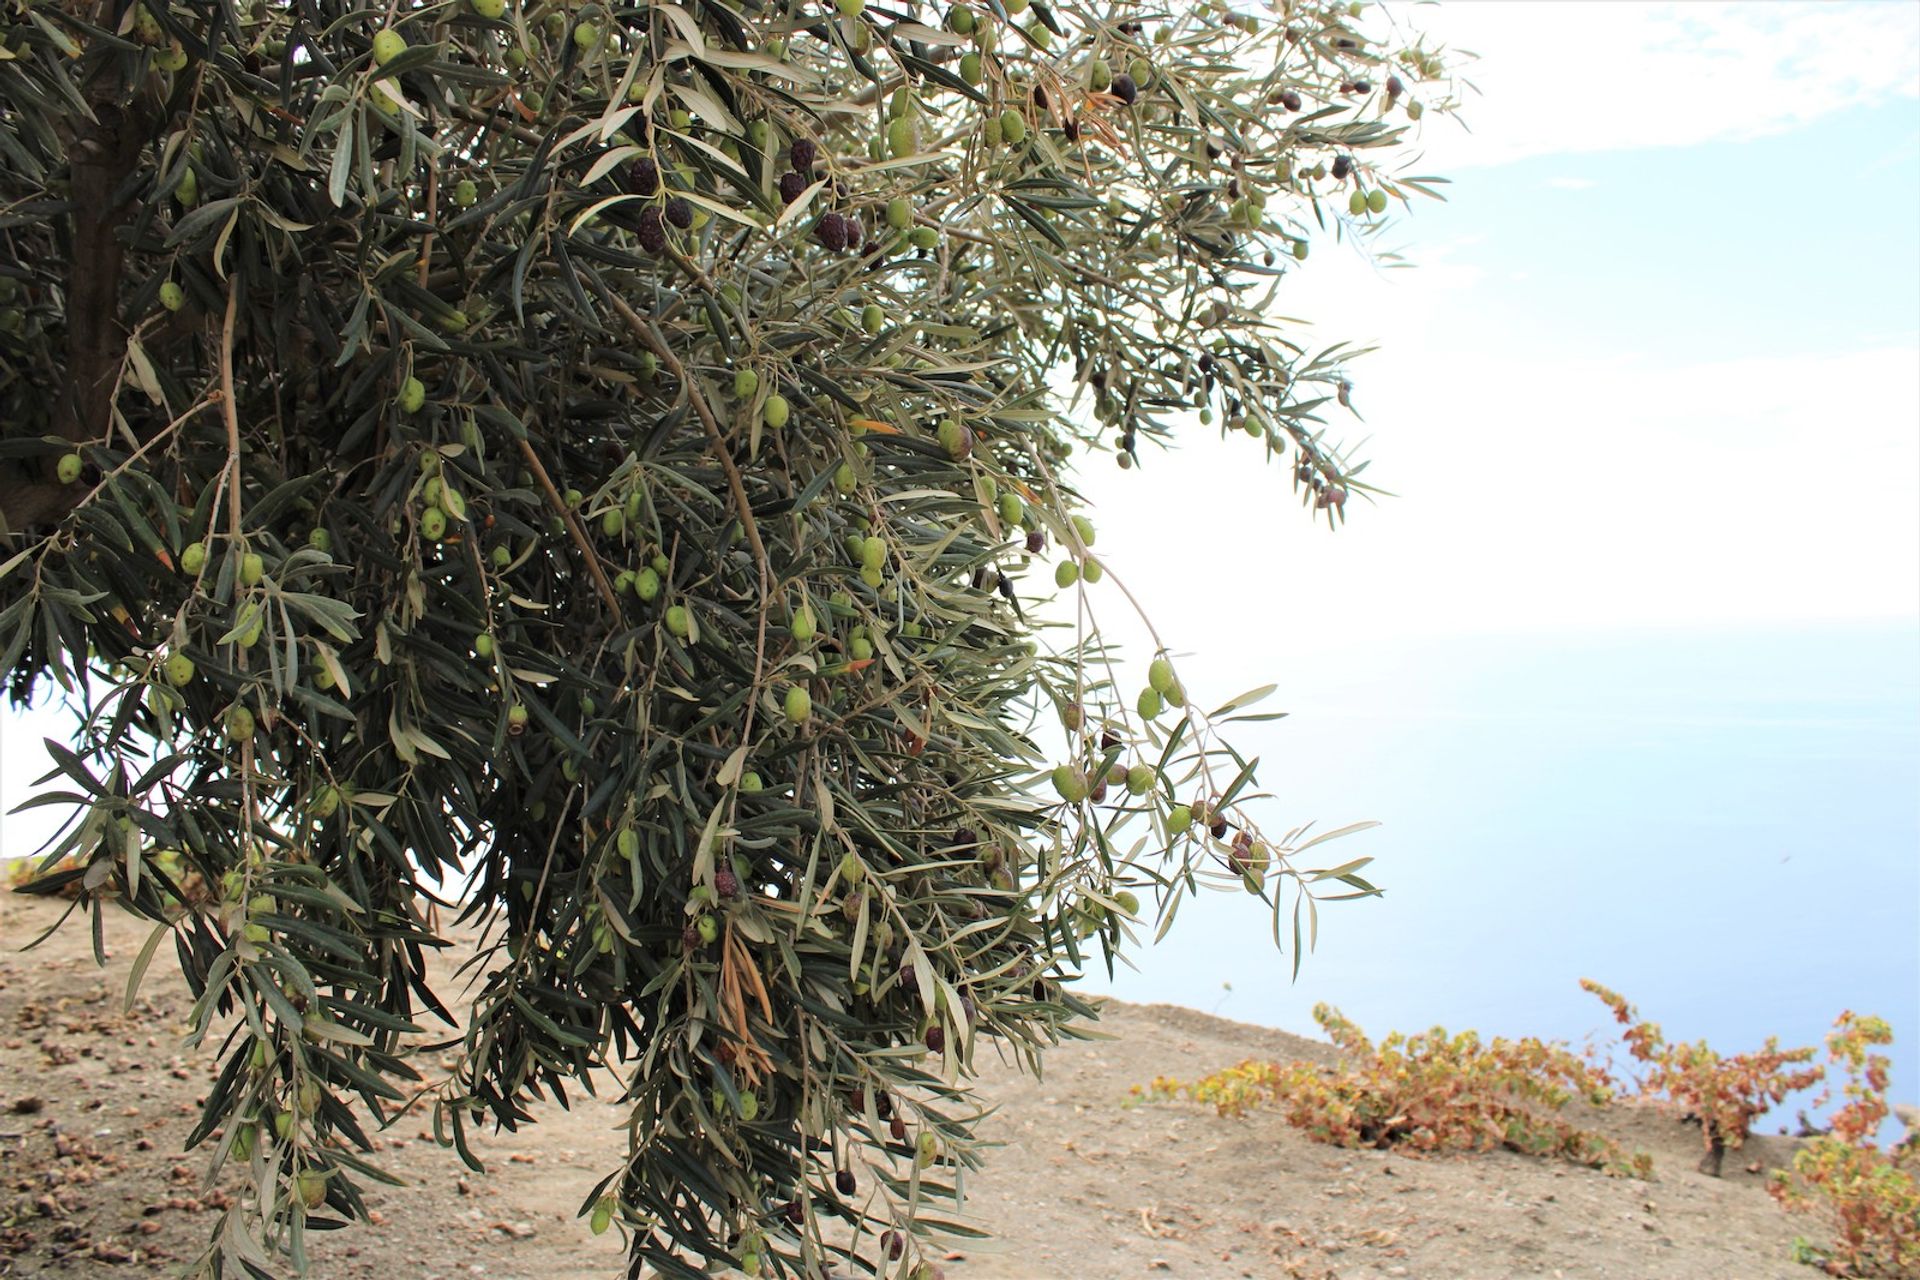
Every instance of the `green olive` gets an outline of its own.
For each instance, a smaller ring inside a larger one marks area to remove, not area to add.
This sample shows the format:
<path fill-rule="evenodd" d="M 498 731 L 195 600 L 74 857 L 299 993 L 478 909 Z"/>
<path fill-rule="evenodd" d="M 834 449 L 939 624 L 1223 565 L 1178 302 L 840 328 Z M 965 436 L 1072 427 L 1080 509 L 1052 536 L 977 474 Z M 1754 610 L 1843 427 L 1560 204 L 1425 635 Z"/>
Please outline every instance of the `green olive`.
<path fill-rule="evenodd" d="M 384 28 L 375 34 L 372 41 L 372 53 L 376 63 L 383 66 L 389 63 L 406 51 L 408 44 L 404 36 L 391 28 Z"/>

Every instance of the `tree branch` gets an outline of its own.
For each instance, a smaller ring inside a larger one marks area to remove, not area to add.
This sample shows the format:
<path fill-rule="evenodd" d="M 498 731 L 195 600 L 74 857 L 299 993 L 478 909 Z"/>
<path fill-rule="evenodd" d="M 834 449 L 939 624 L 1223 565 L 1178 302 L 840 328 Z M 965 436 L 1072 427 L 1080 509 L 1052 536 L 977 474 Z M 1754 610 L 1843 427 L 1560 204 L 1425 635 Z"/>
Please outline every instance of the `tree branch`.
<path fill-rule="evenodd" d="M 71 246 L 65 292 L 67 390 L 53 405 L 51 428 L 61 438 L 75 443 L 106 438 L 128 343 L 117 308 L 126 245 L 118 233 L 129 206 L 114 201 L 115 194 L 137 167 L 152 130 L 151 114 L 121 82 L 122 58 L 103 52 L 83 87 L 93 118 L 74 116 L 70 155 Z M 0 471 L 0 539 L 63 516 L 79 498 L 79 489 L 54 482 L 51 459 L 45 460 L 35 475 L 10 468 Z"/>

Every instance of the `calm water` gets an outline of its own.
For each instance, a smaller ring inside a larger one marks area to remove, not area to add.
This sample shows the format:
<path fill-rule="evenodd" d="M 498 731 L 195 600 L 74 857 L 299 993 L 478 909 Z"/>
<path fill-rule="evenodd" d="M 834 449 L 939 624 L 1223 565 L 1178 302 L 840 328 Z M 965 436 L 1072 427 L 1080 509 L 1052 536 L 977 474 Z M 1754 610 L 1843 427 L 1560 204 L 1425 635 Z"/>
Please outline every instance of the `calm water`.
<path fill-rule="evenodd" d="M 1540 1034 L 1578 1042 L 1613 1025 L 1602 1006 L 1576 986 L 1587 975 L 1617 989 L 1676 1039 L 1705 1039 L 1723 1051 L 1755 1048 L 1770 1034 L 1791 1045 L 1817 1043 L 1843 1008 L 1882 1015 L 1895 1027 L 1895 1099 L 1920 1100 L 1920 626 L 1910 623 L 1770 633 L 1648 633 L 1592 639 L 1463 640 L 1358 653 L 1297 675 L 1273 702 L 1295 712 L 1248 743 L 1264 757 L 1280 820 L 1380 818 L 1385 826 L 1320 848 L 1328 864 L 1369 853 L 1387 897 L 1323 910 L 1319 947 L 1292 986 L 1261 907 L 1248 897 L 1187 905 L 1169 937 L 1103 989 L 1311 1034 L 1313 1003 L 1331 1001 L 1372 1033 L 1443 1025 L 1505 1035 Z"/>

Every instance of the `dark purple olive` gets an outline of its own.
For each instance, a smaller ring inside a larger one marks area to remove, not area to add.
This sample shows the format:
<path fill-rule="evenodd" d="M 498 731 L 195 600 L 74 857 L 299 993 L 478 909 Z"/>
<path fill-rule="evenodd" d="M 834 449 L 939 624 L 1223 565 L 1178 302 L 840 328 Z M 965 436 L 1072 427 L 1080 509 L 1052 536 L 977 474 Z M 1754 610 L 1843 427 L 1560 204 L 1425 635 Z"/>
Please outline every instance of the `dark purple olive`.
<path fill-rule="evenodd" d="M 1109 91 L 1127 105 L 1132 105 L 1136 102 L 1138 95 L 1138 87 L 1130 74 L 1122 73 L 1113 78 Z"/>
<path fill-rule="evenodd" d="M 644 157 L 634 162 L 628 171 L 628 182 L 633 192 L 643 196 L 652 195 L 659 190 L 659 175 L 657 163 L 651 158 Z"/>
<path fill-rule="evenodd" d="M 675 227 L 684 230 L 690 228 L 693 222 L 693 211 L 690 202 L 680 196 L 669 199 L 665 207 L 665 219 Z"/>
<path fill-rule="evenodd" d="M 791 162 L 794 169 L 804 174 L 811 170 L 816 161 L 818 150 L 816 143 L 809 139 L 801 138 L 793 141 L 790 148 Z"/>
<path fill-rule="evenodd" d="M 857 1188 L 857 1182 L 852 1170 L 842 1169 L 835 1174 L 835 1185 L 840 1194 L 847 1196 L 853 1195 Z"/>
<path fill-rule="evenodd" d="M 828 212 L 821 217 L 815 228 L 815 235 L 822 245 L 834 252 L 844 251 L 848 245 L 847 221 L 838 212 Z"/>
<path fill-rule="evenodd" d="M 781 175 L 778 186 L 783 203 L 790 204 L 799 198 L 810 184 L 808 178 L 796 171 L 790 171 Z"/>
<path fill-rule="evenodd" d="M 653 208 L 646 208 L 639 216 L 636 227 L 636 238 L 643 249 L 652 254 L 658 254 L 664 251 L 667 241 L 666 231 L 660 210 Z"/>

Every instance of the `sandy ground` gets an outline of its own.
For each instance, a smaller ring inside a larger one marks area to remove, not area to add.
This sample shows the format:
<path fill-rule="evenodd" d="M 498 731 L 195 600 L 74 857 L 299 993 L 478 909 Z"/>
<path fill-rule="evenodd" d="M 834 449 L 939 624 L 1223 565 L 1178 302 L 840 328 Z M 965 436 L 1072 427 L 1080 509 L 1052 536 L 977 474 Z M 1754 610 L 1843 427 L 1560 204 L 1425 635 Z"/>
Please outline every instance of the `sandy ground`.
<path fill-rule="evenodd" d="M 940 1262 L 949 1280 L 1101 1280 L 1106 1277 L 1213 1277 L 1702 1280 L 1807 1280 L 1818 1273 L 1788 1261 L 1790 1240 L 1812 1224 L 1785 1216 L 1765 1194 L 1759 1169 L 1788 1161 L 1790 1141 L 1763 1137 L 1729 1158 L 1724 1179 L 1696 1173 L 1698 1132 L 1644 1107 L 1614 1107 L 1599 1126 L 1626 1145 L 1655 1155 L 1657 1179 L 1644 1183 L 1509 1154 L 1421 1159 L 1316 1146 L 1271 1115 L 1233 1121 L 1187 1104 L 1128 1106 L 1130 1087 L 1163 1073 L 1190 1078 L 1247 1058 L 1326 1057 L 1328 1046 L 1171 1007 L 1111 1004 L 1102 1022 L 1113 1039 L 1065 1045 L 1050 1055 L 1044 1081 L 990 1067 L 983 1092 L 999 1109 L 988 1132 L 1004 1145 L 968 1186 L 970 1215 L 996 1238 L 956 1249 Z M 161 952 L 130 1015 L 120 1010 L 127 969 L 145 931 L 125 916 L 108 928 L 109 968 L 94 966 L 83 920 L 31 953 L 17 949 L 54 919 L 55 907 L 7 895 L 0 907 L 0 1277 L 171 1275 L 198 1253 L 222 1194 L 202 1186 L 203 1157 L 179 1154 L 209 1077 L 210 1059 L 179 1047 L 188 997 Z M 584 1194 L 624 1149 L 616 1106 L 586 1098 L 569 1111 L 546 1107 L 537 1126 L 475 1143 L 490 1172 L 473 1175 L 432 1141 L 425 1120 L 412 1116 L 381 1136 L 376 1158 L 410 1185 L 368 1193 L 376 1220 L 314 1240 L 315 1275 L 344 1280 L 581 1279 L 622 1274 L 618 1234 L 594 1238 L 575 1214 Z"/>

